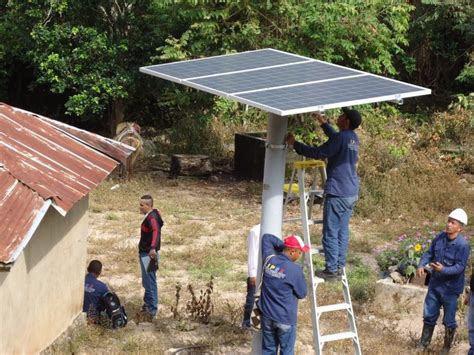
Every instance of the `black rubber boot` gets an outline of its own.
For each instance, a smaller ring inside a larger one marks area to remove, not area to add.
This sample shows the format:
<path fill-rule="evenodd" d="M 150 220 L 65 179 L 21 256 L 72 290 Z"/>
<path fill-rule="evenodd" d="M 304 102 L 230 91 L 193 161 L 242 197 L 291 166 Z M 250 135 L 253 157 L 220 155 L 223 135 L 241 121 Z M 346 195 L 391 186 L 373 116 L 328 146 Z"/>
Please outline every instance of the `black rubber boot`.
<path fill-rule="evenodd" d="M 441 354 L 444 355 L 448 354 L 451 348 L 454 339 L 455 331 L 456 333 L 456 328 L 445 328 L 444 344 Z"/>
<path fill-rule="evenodd" d="M 429 325 L 424 323 L 421 337 L 420 341 L 417 346 L 417 350 L 423 351 L 424 350 L 428 347 L 431 341 L 433 333 L 435 326 L 433 325 Z"/>

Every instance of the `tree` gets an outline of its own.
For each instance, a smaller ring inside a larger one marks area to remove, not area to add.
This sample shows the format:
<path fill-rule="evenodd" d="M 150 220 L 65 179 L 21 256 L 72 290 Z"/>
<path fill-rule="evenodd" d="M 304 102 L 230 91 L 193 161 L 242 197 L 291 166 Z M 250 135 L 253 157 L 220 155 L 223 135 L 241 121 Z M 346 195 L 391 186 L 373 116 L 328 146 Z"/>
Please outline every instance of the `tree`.
<path fill-rule="evenodd" d="M 7 11 L 0 17 L 0 33 L 10 32 L 7 43 L 12 47 L 1 68 L 8 68 L 8 62 L 22 63 L 22 67 L 31 67 L 34 71 L 33 85 L 44 84 L 54 93 L 63 94 L 66 98 L 66 114 L 86 120 L 100 120 L 106 116 L 110 134 L 114 133 L 116 124 L 124 119 L 128 99 L 140 92 L 140 80 L 143 76 L 137 70 L 164 38 L 160 31 L 167 26 L 159 26 L 162 15 L 153 0 L 144 1 L 136 0 L 67 1 L 63 0 L 47 1 L 34 0 L 26 2 L 18 2 L 8 1 L 5 5 Z M 0 46 L 0 60 L 3 52 Z"/>
<path fill-rule="evenodd" d="M 474 41 L 474 8 L 470 1 L 463 0 L 450 2 L 435 0 L 417 0 L 413 2 L 416 7 L 410 26 L 410 44 L 409 53 L 416 59 L 416 66 L 412 76 L 418 83 L 432 87 L 436 90 L 444 92 L 449 91 L 457 91 L 470 92 L 474 91 L 474 72 L 473 67 L 474 49 L 473 45 Z"/>

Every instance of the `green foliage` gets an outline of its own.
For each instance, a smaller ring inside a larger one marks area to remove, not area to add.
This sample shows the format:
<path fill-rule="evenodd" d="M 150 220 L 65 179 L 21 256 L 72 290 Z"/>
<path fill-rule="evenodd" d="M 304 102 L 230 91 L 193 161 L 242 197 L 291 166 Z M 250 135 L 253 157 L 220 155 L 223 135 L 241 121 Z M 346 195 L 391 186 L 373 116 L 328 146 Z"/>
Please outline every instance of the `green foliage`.
<path fill-rule="evenodd" d="M 373 297 L 375 293 L 375 283 L 377 278 L 375 272 L 359 258 L 357 257 L 353 257 L 348 260 L 350 267 L 347 276 L 349 281 L 351 294 L 351 298 L 355 301 L 360 302 L 366 302 L 370 301 Z"/>
<path fill-rule="evenodd" d="M 175 152 L 187 154 L 207 154 L 215 157 L 223 155 L 223 141 L 219 138 L 219 133 L 213 130 L 212 122 L 208 117 L 197 114 L 193 116 L 190 115 L 183 117 L 174 124 L 171 134 L 172 150 Z"/>
<path fill-rule="evenodd" d="M 218 4 L 204 1 L 183 1 L 175 4 L 181 20 L 187 24 L 188 29 L 176 36 L 170 36 L 159 50 L 159 58 L 163 60 L 179 60 L 197 57 L 206 52 L 206 56 L 264 47 L 273 47 L 315 57 L 332 62 L 344 64 L 376 73 L 396 74 L 395 57 L 404 58 L 403 46 L 408 45 L 406 37 L 409 26 L 409 16 L 414 7 L 403 3 L 395 5 L 380 0 L 367 3 L 362 1 L 340 2 L 308 1 L 303 3 L 293 0 L 287 0 L 276 3 L 257 1 L 236 2 L 232 1 L 223 1 Z M 174 2 L 166 1 L 168 5 Z"/>
<path fill-rule="evenodd" d="M 413 78 L 417 80 L 419 84 L 429 85 L 435 88 L 469 90 L 474 83 L 472 72 L 472 45 L 474 37 L 474 29 L 472 25 L 472 18 L 474 18 L 474 8 L 469 0 L 451 1 L 424 0 L 417 5 L 410 24 L 410 52 L 416 60 L 416 70 Z"/>
<path fill-rule="evenodd" d="M 423 234 L 418 231 L 412 237 L 405 234 L 400 235 L 394 242 L 386 244 L 375 249 L 376 257 L 377 262 L 382 271 L 387 271 L 392 266 L 396 266 L 399 272 L 408 279 L 409 279 L 415 276 L 417 266 L 423 253 L 429 249 L 432 241 L 436 235 L 434 231 L 427 231 Z"/>
<path fill-rule="evenodd" d="M 456 95 L 455 101 L 452 102 L 448 107 L 448 108 L 453 109 L 457 111 L 464 109 L 469 111 L 474 112 L 474 92 L 472 92 L 467 95 L 460 94 Z M 474 117 L 470 119 L 470 125 L 472 129 L 474 126 Z"/>
<path fill-rule="evenodd" d="M 413 7 L 405 3 L 394 5 L 385 1 L 376 1 L 366 2 L 360 1 L 334 2 L 314 1 L 300 6 L 300 22 L 302 39 L 307 39 L 304 44 L 300 42 L 301 48 L 308 48 L 307 52 L 312 54 L 321 59 L 331 62 L 345 64 L 375 73 L 396 74 L 397 70 L 394 65 L 396 56 L 400 58 L 404 57 L 403 47 L 408 44 L 406 36 L 409 25 L 409 15 Z"/>
<path fill-rule="evenodd" d="M 105 111 L 109 102 L 114 99 L 128 97 L 125 87 L 129 86 L 131 78 L 120 66 L 119 62 L 125 54 L 127 48 L 124 44 L 115 46 L 110 41 L 105 33 L 100 33 L 94 28 L 79 26 L 73 26 L 67 25 L 39 26 L 32 31 L 32 38 L 36 44 L 36 48 L 29 52 L 39 70 L 38 83 L 49 83 L 52 91 L 58 93 L 63 93 L 67 89 L 73 92 L 66 103 L 67 113 L 79 116 L 89 113 L 100 114 Z"/>

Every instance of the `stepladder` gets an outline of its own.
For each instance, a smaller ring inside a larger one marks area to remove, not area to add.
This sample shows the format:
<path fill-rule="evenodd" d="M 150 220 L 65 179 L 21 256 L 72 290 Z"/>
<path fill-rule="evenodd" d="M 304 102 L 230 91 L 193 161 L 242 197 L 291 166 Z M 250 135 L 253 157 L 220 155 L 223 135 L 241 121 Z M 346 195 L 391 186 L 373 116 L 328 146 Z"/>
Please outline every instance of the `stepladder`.
<path fill-rule="evenodd" d="M 300 213 L 300 218 L 287 218 L 283 217 L 283 222 L 297 221 L 301 221 L 304 243 L 310 247 L 311 252 L 305 254 L 304 265 L 307 270 L 308 277 L 307 277 L 312 316 L 312 328 L 314 348 L 317 355 L 323 354 L 323 348 L 327 343 L 347 339 L 351 339 L 355 354 L 360 355 L 361 353 L 360 343 L 351 299 L 348 280 L 345 268 L 342 269 L 339 282 L 342 284 L 343 302 L 334 304 L 318 306 L 318 287 L 326 281 L 315 276 L 315 271 L 313 265 L 313 255 L 319 254 L 323 255 L 324 251 L 320 248 L 313 248 L 311 244 L 310 231 L 309 226 L 313 224 L 322 223 L 322 219 L 314 219 L 312 215 L 314 203 L 322 203 L 324 185 L 326 181 L 326 176 L 325 165 L 323 161 L 315 160 L 304 160 L 295 162 L 289 184 L 284 185 L 285 198 L 283 216 L 285 216 L 285 211 L 289 202 L 293 199 L 299 199 Z M 343 310 L 347 314 L 348 328 L 346 331 L 329 334 L 322 334 L 321 327 L 321 315 L 333 312 L 341 312 Z M 305 174 L 308 169 L 312 169 L 312 180 L 308 188 Z M 297 182 L 295 184 L 295 174 Z"/>

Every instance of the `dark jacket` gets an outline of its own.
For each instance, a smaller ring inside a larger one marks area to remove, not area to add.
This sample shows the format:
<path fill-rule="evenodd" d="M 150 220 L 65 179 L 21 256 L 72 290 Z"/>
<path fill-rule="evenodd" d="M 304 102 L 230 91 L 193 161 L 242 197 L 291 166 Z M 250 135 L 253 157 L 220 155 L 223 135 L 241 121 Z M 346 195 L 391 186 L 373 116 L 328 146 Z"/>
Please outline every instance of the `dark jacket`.
<path fill-rule="evenodd" d="M 100 307 L 100 300 L 103 295 L 108 291 L 108 287 L 94 276 L 90 273 L 88 273 L 85 278 L 84 302 L 83 305 L 83 312 L 86 312 L 92 315 L 97 315 L 101 311 Z"/>
<path fill-rule="evenodd" d="M 158 210 L 156 209 L 151 210 L 144 219 L 141 225 L 141 235 L 139 243 L 139 252 L 149 252 L 151 249 L 160 250 L 161 242 L 161 228 L 163 227 L 164 223 Z"/>
<path fill-rule="evenodd" d="M 448 236 L 446 232 L 442 232 L 433 240 L 430 247 L 423 255 L 420 260 L 418 268 L 424 266 L 430 262 L 439 262 L 444 266 L 440 273 L 433 270 L 429 283 L 429 288 L 433 288 L 442 294 L 453 294 L 458 295 L 463 292 L 464 284 L 464 274 L 470 251 L 469 243 L 465 240 L 463 234 L 458 234 L 455 240 L 449 240 Z"/>
<path fill-rule="evenodd" d="M 261 291 L 261 296 L 258 302 L 258 306 L 264 316 L 282 324 L 291 325 L 296 325 L 297 321 L 297 316 L 298 300 L 306 297 L 307 291 L 307 287 L 302 269 L 299 265 L 291 261 L 285 254 L 281 253 L 283 246 L 283 241 L 271 234 L 264 234 L 262 237 L 262 256 L 264 261 L 268 255 L 276 254 L 271 258 L 263 271 L 263 277 Z"/>
<path fill-rule="evenodd" d="M 325 186 L 325 193 L 337 197 L 350 197 L 357 196 L 359 192 L 359 178 L 356 171 L 356 165 L 358 160 L 359 140 L 357 134 L 352 130 L 345 130 L 338 132 L 329 123 L 320 125 L 329 139 L 323 144 L 317 147 L 308 146 L 299 142 L 294 142 L 294 148 L 297 153 L 306 157 L 317 159 L 327 159 L 327 180 Z"/>

